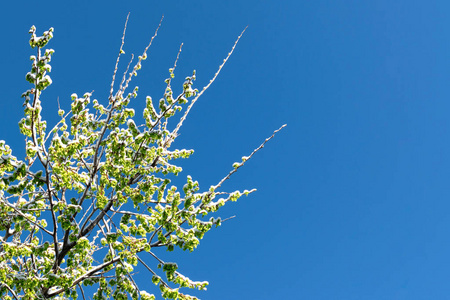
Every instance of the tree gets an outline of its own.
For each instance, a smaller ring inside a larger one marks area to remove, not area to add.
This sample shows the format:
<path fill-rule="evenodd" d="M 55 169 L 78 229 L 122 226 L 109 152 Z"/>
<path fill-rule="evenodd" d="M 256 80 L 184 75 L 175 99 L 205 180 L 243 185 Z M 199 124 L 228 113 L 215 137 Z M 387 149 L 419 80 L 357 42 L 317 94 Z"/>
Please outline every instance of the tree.
<path fill-rule="evenodd" d="M 63 299 L 85 297 L 83 286 L 95 285 L 97 290 L 92 299 L 155 299 L 154 295 L 139 289 L 133 278 L 133 269 L 140 262 L 152 276 L 152 282 L 159 287 L 163 298 L 170 299 L 198 299 L 180 292 L 180 288 L 206 289 L 207 281 L 193 281 L 178 272 L 176 263 L 164 262 L 157 254 L 162 248 L 172 252 L 176 248 L 193 251 L 206 232 L 224 221 L 210 215 L 222 206 L 256 190 L 235 191 L 230 193 L 219 190 L 222 184 L 271 139 L 283 126 L 277 130 L 248 156 L 233 164 L 233 168 L 224 178 L 204 192 L 200 192 L 199 184 L 189 176 L 181 190 L 171 183 L 170 177 L 183 171 L 172 160 L 190 157 L 192 150 L 170 148 L 191 108 L 217 77 L 236 46 L 243 33 L 239 36 L 225 60 L 209 83 L 200 92 L 192 86 L 196 78 L 195 71 L 186 78 L 179 94 L 175 96 L 171 85 L 181 48 L 165 82 L 165 93 L 155 109 L 152 97 L 147 96 L 141 126 L 134 123 L 135 111 L 129 106 L 133 98 L 137 97 L 138 87 L 127 93 L 133 76 L 136 76 L 159 29 L 161 21 L 152 38 L 132 69 L 130 61 L 118 87 L 115 89 L 117 71 L 124 44 L 126 23 L 112 80 L 109 98 L 103 103 L 95 99 L 91 101 L 92 93 L 87 93 L 80 97 L 73 93 L 70 111 L 59 110 L 60 121 L 48 131 L 46 121 L 42 119 L 42 92 L 53 82 L 48 74 L 51 70 L 50 62 L 54 50 L 44 48 L 53 36 L 53 27 L 38 37 L 34 25 L 30 30 L 30 47 L 36 50 L 36 55 L 31 56 L 32 66 L 26 78 L 33 86 L 22 95 L 24 99 L 24 116 L 19 123 L 20 131 L 25 137 L 26 158 L 21 160 L 12 155 L 12 150 L 4 141 L 0 141 L 0 266 L 0 298 L 5 299 Z M 140 257 L 145 251 L 154 259 L 152 265 Z M 185 107 L 184 115 L 173 119 Z M 175 126 L 169 126 L 169 119 L 176 121 Z"/>

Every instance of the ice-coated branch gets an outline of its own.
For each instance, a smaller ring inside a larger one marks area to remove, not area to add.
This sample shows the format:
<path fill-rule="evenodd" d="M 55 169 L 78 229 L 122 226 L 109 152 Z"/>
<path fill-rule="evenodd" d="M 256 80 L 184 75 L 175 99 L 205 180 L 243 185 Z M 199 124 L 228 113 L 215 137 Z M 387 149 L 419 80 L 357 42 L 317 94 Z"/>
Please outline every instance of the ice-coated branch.
<path fill-rule="evenodd" d="M 266 143 L 270 140 L 281 130 L 285 127 L 287 126 L 287 124 L 283 124 L 279 129 L 275 130 L 271 136 L 265 139 L 265 140 L 260 146 L 253 150 L 249 156 L 245 157 L 242 158 L 242 162 L 238 163 L 234 163 L 233 166 L 234 169 L 229 172 L 215 187 L 214 185 L 214 190 L 216 190 L 227 180 L 231 177 L 231 175 L 235 173 L 241 167 L 245 164 L 245 162 L 252 158 L 254 154 L 263 148 Z"/>
<path fill-rule="evenodd" d="M 141 68 L 141 61 L 146 59 L 147 57 L 147 52 L 150 47 L 151 46 L 154 39 L 157 35 L 158 31 L 161 26 L 164 17 L 163 15 L 149 43 L 144 50 L 141 56 L 139 56 L 138 61 L 134 67 L 132 72 L 130 73 L 128 78 L 125 83 L 125 85 L 121 86 L 118 91 L 119 96 L 123 95 L 129 84 L 131 80 L 133 75 L 135 76 L 137 75 L 137 71 Z"/>
<path fill-rule="evenodd" d="M 184 114 L 181 118 L 175 129 L 174 129 L 171 134 L 173 140 L 176 137 L 178 132 L 194 104 L 211 85 L 216 79 L 220 73 L 222 69 L 234 51 L 240 39 L 241 38 L 248 27 L 247 25 L 238 37 L 233 46 L 231 50 L 223 61 L 223 62 L 219 67 L 212 79 L 209 82 L 196 96 L 191 102 Z"/>
<path fill-rule="evenodd" d="M 0 200 L 2 202 L 11 208 L 19 215 L 24 218 L 32 224 L 38 227 L 46 233 L 53 237 L 53 233 L 49 231 L 42 226 L 36 222 L 32 220 L 27 216 L 20 211 L 20 209 L 18 209 L 13 205 L 5 201 Z"/>
<path fill-rule="evenodd" d="M 110 97 L 109 95 L 110 100 L 112 99 L 113 95 L 115 79 L 116 74 L 118 69 L 118 65 L 120 60 L 120 55 L 124 53 L 123 48 L 125 40 L 125 36 L 130 13 L 128 13 L 124 27 L 123 33 L 122 35 L 121 44 L 115 66 L 112 79 L 110 91 Z"/>
<path fill-rule="evenodd" d="M 121 257 L 117 256 L 112 259 L 91 269 L 85 273 L 74 280 L 71 286 L 71 287 L 75 286 L 82 281 L 90 276 L 114 263 L 119 262 L 120 258 Z M 46 298 L 50 298 L 62 293 L 67 289 L 63 287 L 62 288 L 51 290 L 46 294 Z"/>
<path fill-rule="evenodd" d="M 0 283 L 0 285 L 4 286 L 11 293 L 14 298 L 14 299 L 19 300 L 18 296 L 17 295 L 8 285 L 4 283 Z"/>
<path fill-rule="evenodd" d="M 152 270 L 137 254 L 136 257 L 141 264 L 149 271 L 154 275 L 152 276 L 158 276 L 157 273 Z M 162 283 L 163 284 L 167 287 L 169 287 L 169 286 L 164 280 L 160 279 L 160 280 Z"/>

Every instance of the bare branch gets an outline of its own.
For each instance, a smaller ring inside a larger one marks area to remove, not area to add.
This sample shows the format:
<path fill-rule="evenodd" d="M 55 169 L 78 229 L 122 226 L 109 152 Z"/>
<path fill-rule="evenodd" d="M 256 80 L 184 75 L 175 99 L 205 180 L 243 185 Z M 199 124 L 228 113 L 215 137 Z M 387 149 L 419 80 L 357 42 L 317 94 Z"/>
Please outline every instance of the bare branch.
<path fill-rule="evenodd" d="M 266 143 L 274 137 L 276 133 L 277 133 L 282 129 L 288 125 L 284 124 L 279 129 L 275 130 L 271 136 L 265 139 L 265 141 L 257 148 L 243 161 L 236 167 L 231 171 L 230 171 L 228 175 L 223 178 L 215 187 L 214 185 L 214 190 L 218 189 L 225 181 L 229 179 L 231 175 L 235 173 L 241 167 L 245 164 L 245 162 L 252 158 L 254 154 L 263 148 Z"/>
<path fill-rule="evenodd" d="M 221 220 L 222 223 L 231 219 L 235 218 L 237 216 L 233 216 L 229 217 L 225 219 Z"/>
<path fill-rule="evenodd" d="M 171 88 L 171 83 L 172 77 L 177 65 L 182 49 L 183 43 L 181 43 L 177 56 L 175 60 L 174 65 L 170 73 L 171 73 L 170 76 L 167 81 L 167 88 Z M 166 119 L 162 127 L 164 131 L 167 128 L 168 120 L 168 118 L 167 117 Z M 169 136 L 166 141 L 165 143 L 164 141 L 164 147 L 168 147 L 166 146 L 171 143 L 170 142 Z M 179 101 L 175 101 L 176 104 Z M 164 114 L 161 115 L 164 116 Z"/>
<path fill-rule="evenodd" d="M 120 56 L 123 52 L 123 48 L 125 39 L 125 35 L 129 18 L 130 13 L 128 13 L 126 20 L 122 37 L 122 41 L 119 52 L 116 62 L 115 67 L 113 74 L 110 91 L 110 95 L 109 98 L 112 99 L 113 95 L 114 86 L 116 73 L 117 73 L 118 65 L 119 64 Z"/>
<path fill-rule="evenodd" d="M 122 80 L 119 86 L 119 90 L 121 90 L 126 79 L 126 76 L 129 70 L 133 60 L 134 60 L 134 54 L 131 54 L 131 57 L 126 69 L 123 74 Z"/>
<path fill-rule="evenodd" d="M 77 287 L 80 289 L 83 300 L 86 300 L 84 293 L 84 291 L 81 285 L 79 284 L 77 284 Z"/>
<path fill-rule="evenodd" d="M 238 37 L 233 46 L 231 50 L 223 61 L 223 62 L 219 67 L 214 76 L 209 82 L 197 95 L 191 102 L 187 109 L 174 130 L 171 134 L 172 139 L 175 139 L 176 136 L 178 131 L 181 127 L 191 109 L 195 103 L 217 78 L 223 67 L 231 56 L 234 51 L 234 50 L 240 39 L 246 30 L 247 26 Z"/>
<path fill-rule="evenodd" d="M 159 263 L 164 264 L 166 263 L 163 261 L 152 252 L 150 251 L 147 252 L 152 255 L 156 260 L 158 260 Z"/>
<path fill-rule="evenodd" d="M 151 244 L 151 242 L 156 234 L 157 234 L 158 231 L 162 229 L 163 226 L 161 224 L 153 233 L 151 237 L 150 238 L 148 243 Z"/>
<path fill-rule="evenodd" d="M 142 213 L 138 213 L 127 211 L 122 211 L 111 209 L 109 210 L 115 213 L 123 214 L 127 214 L 137 216 L 141 216 L 146 215 Z"/>
<path fill-rule="evenodd" d="M 136 74 L 137 70 L 138 70 L 142 60 L 146 57 L 147 53 L 148 50 L 157 34 L 160 27 L 164 18 L 164 16 L 162 16 L 162 17 L 155 32 L 146 48 L 144 49 L 143 54 L 139 57 L 138 61 L 133 69 L 133 70 L 129 75 L 129 77 L 125 83 L 125 84 L 118 92 L 119 95 L 122 95 L 124 93 L 128 86 L 130 81 L 131 81 L 133 75 Z"/>
<path fill-rule="evenodd" d="M 176 68 L 177 64 L 178 61 L 182 50 L 183 44 L 182 42 L 180 45 L 180 46 L 176 59 L 174 63 L 173 69 L 172 72 L 174 72 Z"/>
<path fill-rule="evenodd" d="M 155 276 L 159 276 L 146 264 L 145 263 L 142 259 L 141 260 L 137 254 L 136 257 L 141 264 Z M 170 287 L 169 286 L 164 280 L 160 279 L 160 280 L 166 287 Z"/>

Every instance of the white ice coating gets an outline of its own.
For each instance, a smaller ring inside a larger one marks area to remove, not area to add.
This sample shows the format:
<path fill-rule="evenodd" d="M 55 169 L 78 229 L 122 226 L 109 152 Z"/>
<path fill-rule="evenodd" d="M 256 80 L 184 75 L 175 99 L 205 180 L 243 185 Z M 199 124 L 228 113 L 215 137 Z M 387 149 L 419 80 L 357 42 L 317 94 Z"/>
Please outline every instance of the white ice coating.
<path fill-rule="evenodd" d="M 127 126 L 130 127 L 136 127 L 136 125 L 133 119 L 128 119 L 127 122 Z"/>

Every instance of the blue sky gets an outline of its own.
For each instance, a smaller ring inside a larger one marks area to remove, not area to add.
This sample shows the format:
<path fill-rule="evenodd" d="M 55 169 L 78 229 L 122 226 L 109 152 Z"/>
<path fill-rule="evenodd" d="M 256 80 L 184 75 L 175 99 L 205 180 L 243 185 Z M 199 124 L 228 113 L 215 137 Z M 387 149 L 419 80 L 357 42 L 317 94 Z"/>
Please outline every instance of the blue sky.
<path fill-rule="evenodd" d="M 56 118 L 58 96 L 62 107 L 69 107 L 71 94 L 93 91 L 98 100 L 106 98 L 126 16 L 131 11 L 124 51 L 140 55 L 163 14 L 164 21 L 136 83 L 141 88 L 135 107 L 143 106 L 145 94 L 157 99 L 162 95 L 168 68 L 173 65 L 180 43 L 184 43 L 176 74 L 179 83 L 196 68 L 198 87 L 205 86 L 245 26 L 250 26 L 218 79 L 195 106 L 174 147 L 195 148 L 195 154 L 184 165 L 184 176 L 190 174 L 206 189 L 230 171 L 231 164 L 249 153 L 284 122 L 289 125 L 226 184 L 227 190 L 257 188 L 258 192 L 224 208 L 221 216 L 238 216 L 208 234 L 194 253 L 161 253 L 166 260 L 178 262 L 182 272 L 192 279 L 210 281 L 208 291 L 197 294 L 203 299 L 450 299 L 450 157 L 450 88 L 450 25 L 448 1 L 355 1 L 349 0 L 317 1 L 82 1 L 46 1 L 44 5 L 33 1 L 9 2 L 0 9 L 2 34 L 0 85 L 2 92 L 0 103 L 0 138 L 12 146 L 17 156 L 23 155 L 23 141 L 16 125 L 22 114 L 21 93 L 30 87 L 24 77 L 29 68 L 28 30 L 33 23 L 40 32 L 54 26 L 55 36 L 48 46 L 56 50 L 52 63 L 53 85 L 44 92 L 44 115 L 52 123 Z M 151 291 L 147 275 L 143 269 L 138 280 L 142 288 Z"/>

